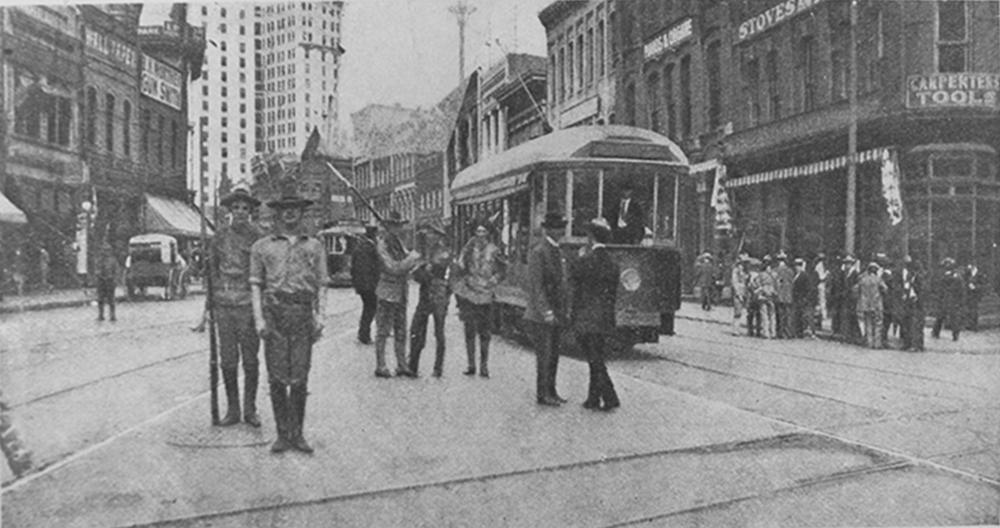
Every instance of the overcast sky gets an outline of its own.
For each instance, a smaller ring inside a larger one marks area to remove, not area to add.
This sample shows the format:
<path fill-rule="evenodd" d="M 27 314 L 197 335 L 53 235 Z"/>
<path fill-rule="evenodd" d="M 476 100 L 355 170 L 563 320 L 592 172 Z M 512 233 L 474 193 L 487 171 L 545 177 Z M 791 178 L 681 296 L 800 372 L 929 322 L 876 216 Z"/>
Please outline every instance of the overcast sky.
<path fill-rule="evenodd" d="M 342 45 L 346 48 L 341 75 L 341 115 L 345 118 L 369 103 L 396 104 L 427 107 L 435 104 L 458 84 L 458 28 L 454 17 L 447 9 L 457 0 L 350 0 L 345 3 Z M 487 66 L 501 59 L 504 51 L 545 55 L 545 34 L 536 14 L 553 0 L 466 0 L 477 9 L 471 17 L 466 32 L 466 76 L 477 66 Z M 144 9 L 143 24 L 158 23 L 167 18 L 170 4 L 148 4 Z M 500 38 L 502 47 L 493 42 Z"/>

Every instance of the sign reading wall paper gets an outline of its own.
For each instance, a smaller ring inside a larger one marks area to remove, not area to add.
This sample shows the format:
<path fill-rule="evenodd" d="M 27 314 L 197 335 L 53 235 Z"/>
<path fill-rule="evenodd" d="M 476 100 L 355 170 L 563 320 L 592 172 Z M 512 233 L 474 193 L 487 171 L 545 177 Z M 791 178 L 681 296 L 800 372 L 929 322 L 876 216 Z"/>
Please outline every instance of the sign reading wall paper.
<path fill-rule="evenodd" d="M 938 73 L 940 74 L 910 75 L 907 81 L 907 97 L 906 104 L 908 108 L 930 108 L 963 107 L 997 108 L 997 95 L 1000 90 L 1000 74 L 994 73 Z"/>

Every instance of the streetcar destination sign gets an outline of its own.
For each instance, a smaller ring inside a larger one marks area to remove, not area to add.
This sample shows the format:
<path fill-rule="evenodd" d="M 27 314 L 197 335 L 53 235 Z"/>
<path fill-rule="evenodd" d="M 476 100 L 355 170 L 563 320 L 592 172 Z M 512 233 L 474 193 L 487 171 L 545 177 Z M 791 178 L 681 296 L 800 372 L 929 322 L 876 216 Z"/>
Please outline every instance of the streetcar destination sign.
<path fill-rule="evenodd" d="M 997 95 L 1000 90 L 1000 74 L 994 73 L 939 73 L 941 74 L 912 75 L 908 77 L 906 106 L 910 108 L 969 107 L 992 108 L 997 107 Z"/>
<path fill-rule="evenodd" d="M 764 11 L 742 22 L 738 28 L 738 41 L 742 41 L 750 38 L 771 28 L 796 15 L 806 11 L 827 0 L 784 0 Z"/>

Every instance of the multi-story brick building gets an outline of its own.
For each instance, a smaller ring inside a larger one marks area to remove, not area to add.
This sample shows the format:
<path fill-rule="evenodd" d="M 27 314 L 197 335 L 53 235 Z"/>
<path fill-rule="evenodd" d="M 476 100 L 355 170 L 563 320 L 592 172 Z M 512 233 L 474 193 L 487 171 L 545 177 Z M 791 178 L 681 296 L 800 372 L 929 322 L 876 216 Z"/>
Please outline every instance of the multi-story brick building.
<path fill-rule="evenodd" d="M 744 248 L 758 254 L 784 249 L 799 255 L 849 251 L 866 258 L 879 251 L 897 257 L 908 254 L 932 269 L 946 255 L 977 264 L 995 278 L 1000 226 L 1000 181 L 998 177 L 997 139 L 1000 132 L 997 97 L 1000 86 L 1000 27 L 997 23 L 998 2 L 869 0 L 857 3 L 857 24 L 852 27 L 849 2 L 837 0 L 794 2 L 767 0 L 672 2 L 642 0 L 619 3 L 622 62 L 618 108 L 621 122 L 656 129 L 682 144 L 693 160 L 727 168 L 726 186 L 733 209 L 733 231 L 715 232 L 710 207 L 713 169 L 700 176 L 701 228 L 684 240 L 706 249 Z M 856 36 L 856 73 L 857 171 L 854 195 L 849 197 L 847 167 L 852 31 Z"/>

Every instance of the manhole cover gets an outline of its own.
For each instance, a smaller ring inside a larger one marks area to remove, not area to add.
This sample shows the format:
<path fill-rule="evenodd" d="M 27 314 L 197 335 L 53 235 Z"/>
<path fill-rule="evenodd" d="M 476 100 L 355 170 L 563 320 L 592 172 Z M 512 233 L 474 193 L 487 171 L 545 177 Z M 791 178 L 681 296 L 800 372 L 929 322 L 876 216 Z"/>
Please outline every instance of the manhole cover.
<path fill-rule="evenodd" d="M 261 428 L 254 428 L 246 424 L 242 424 L 226 427 L 187 424 L 187 427 L 181 427 L 168 431 L 166 435 L 166 443 L 173 446 L 195 448 L 230 448 L 260 446 L 270 443 L 273 439 L 268 437 Z"/>

